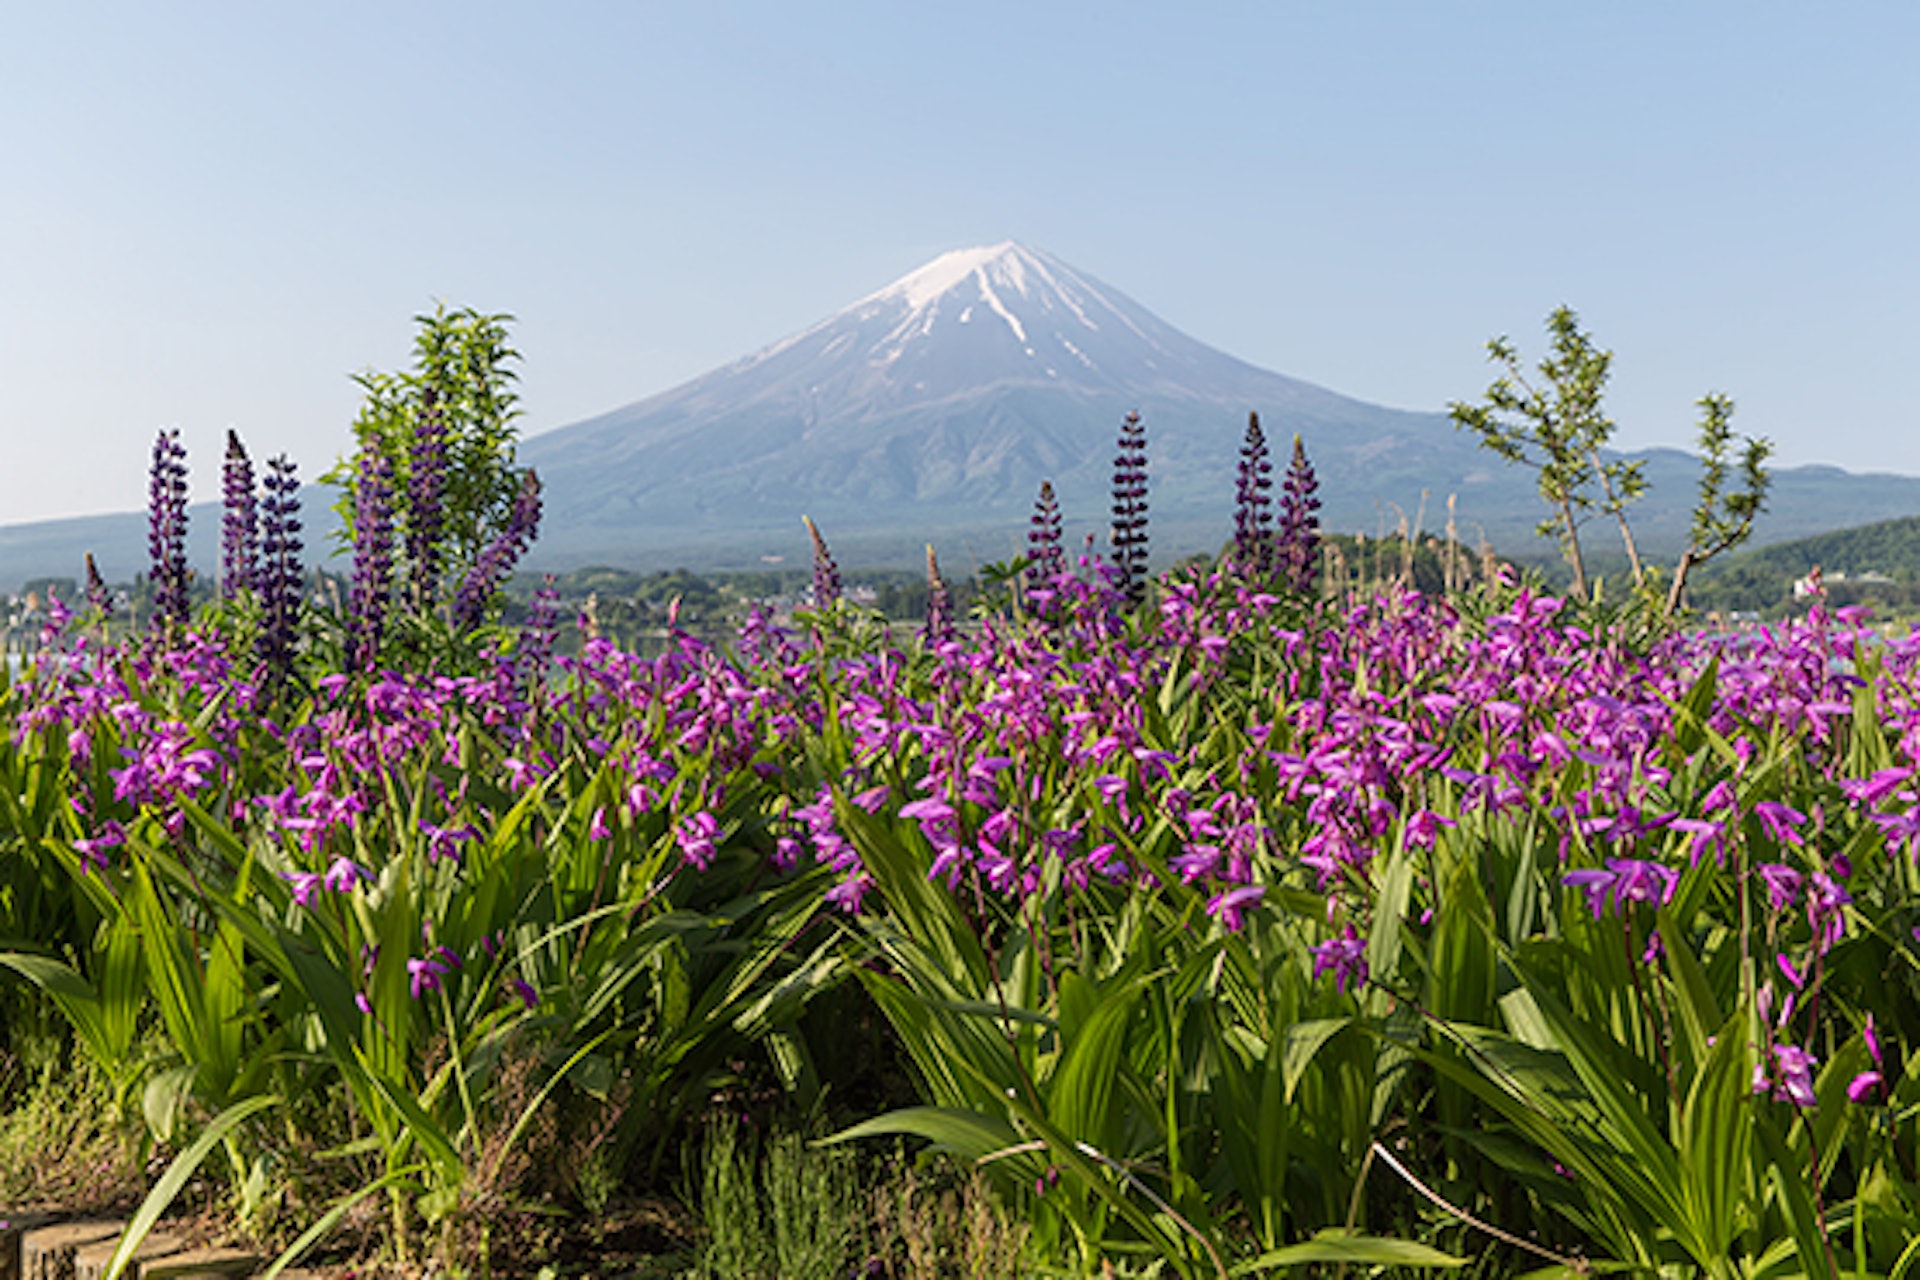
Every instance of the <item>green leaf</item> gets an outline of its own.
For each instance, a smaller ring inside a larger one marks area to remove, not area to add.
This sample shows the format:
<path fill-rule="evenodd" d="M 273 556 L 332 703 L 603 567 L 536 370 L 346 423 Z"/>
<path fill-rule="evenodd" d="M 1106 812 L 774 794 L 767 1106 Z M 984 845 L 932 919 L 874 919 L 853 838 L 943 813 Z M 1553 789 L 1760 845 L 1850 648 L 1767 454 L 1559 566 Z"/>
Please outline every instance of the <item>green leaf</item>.
<path fill-rule="evenodd" d="M 251 1098 L 231 1106 L 214 1119 L 196 1140 L 176 1157 L 143 1201 L 126 1228 L 104 1276 L 104 1280 L 119 1280 L 153 1227 L 213 1148 L 245 1119 L 267 1108 L 278 1105 L 279 1099 L 271 1095 Z"/>
<path fill-rule="evenodd" d="M 103 1064 L 116 1060 L 100 998 L 90 983 L 78 972 L 64 963 L 48 957 L 16 952 L 0 952 L 0 963 L 38 986 L 52 1001 Z"/>
<path fill-rule="evenodd" d="M 1615 1054 L 1603 1032 L 1581 1021 L 1552 995 L 1539 973 L 1515 959 L 1514 964 L 1552 1034 L 1555 1044 L 1564 1054 L 1599 1113 L 1608 1138 L 1637 1170 L 1638 1192 L 1636 1196 L 1655 1217 L 1677 1233 L 1688 1229 L 1690 1222 L 1682 1206 L 1680 1169 L 1676 1152 L 1659 1131 L 1643 1099 L 1622 1080 L 1613 1062 Z"/>
<path fill-rule="evenodd" d="M 143 1114 L 150 1133 L 160 1142 L 170 1144 L 174 1142 L 186 1113 L 198 1070 L 194 1064 L 183 1064 L 157 1073 L 148 1080 L 142 1095 Z"/>
<path fill-rule="evenodd" d="M 1274 1250 L 1232 1268 L 1233 1276 L 1253 1275 L 1278 1268 L 1317 1263 L 1348 1263 L 1448 1268 L 1463 1267 L 1469 1260 L 1414 1242 L 1354 1234 L 1337 1229 L 1329 1229 L 1318 1233 L 1308 1241 Z"/>
<path fill-rule="evenodd" d="M 166 1028 L 182 1058 L 203 1066 L 211 1077 L 227 1075 L 233 1064 L 220 1062 L 219 1048 L 208 1024 L 205 976 L 186 936 L 163 901 L 144 859 L 134 859 L 128 895 L 129 910 L 138 928 L 148 976 Z"/>
<path fill-rule="evenodd" d="M 1710 980 L 1687 939 L 1687 933 L 1663 906 L 1657 913 L 1657 924 L 1664 946 L 1665 964 L 1678 1000 L 1680 1030 L 1685 1038 L 1689 1058 L 1696 1063 L 1708 1057 L 1707 1041 L 1719 1027 L 1722 1019 Z"/>
<path fill-rule="evenodd" d="M 1291 1102 L 1300 1081 L 1316 1055 L 1339 1032 L 1354 1024 L 1355 1020 L 1351 1016 L 1304 1021 L 1289 1025 L 1285 1030 L 1282 1066 L 1285 1100 Z"/>
<path fill-rule="evenodd" d="M 1746 1012 L 1742 1008 L 1718 1030 L 1717 1040 L 1687 1097 L 1678 1121 L 1678 1142 L 1694 1236 L 1707 1250 L 1700 1262 L 1731 1256 L 1729 1248 L 1744 1226 L 1741 1202 L 1751 1176 L 1752 1130 L 1751 1056 L 1746 1047 Z"/>
<path fill-rule="evenodd" d="M 1782 1203 L 1805 1276 L 1835 1276 L 1829 1264 L 1825 1238 L 1803 1164 L 1795 1158 L 1771 1117 L 1763 1114 L 1755 1117 L 1754 1129 L 1771 1163 L 1775 1189 Z"/>
<path fill-rule="evenodd" d="M 465 1169 L 451 1140 L 411 1094 L 369 1069 L 367 1075 L 372 1085 L 400 1116 L 409 1135 L 420 1145 L 443 1189 L 458 1187 L 464 1177 Z"/>
<path fill-rule="evenodd" d="M 1080 1025 L 1063 1034 L 1066 1045 L 1062 1060 L 1045 1086 L 1048 1119 L 1074 1138 L 1097 1143 L 1106 1142 L 1111 1096 L 1119 1072 L 1126 1028 L 1140 1006 L 1139 994 L 1148 981 L 1145 975 L 1112 982 L 1099 992 L 1098 1002 Z M 1062 975 L 1063 1005 L 1068 986 L 1091 986 L 1071 969 Z"/>
<path fill-rule="evenodd" d="M 1712 656 L 1701 673 L 1677 705 L 1677 723 L 1673 741 L 1683 756 L 1691 756 L 1706 742 L 1709 716 L 1712 711 L 1717 693 L 1719 657 Z"/>
<path fill-rule="evenodd" d="M 1407 912 L 1416 871 L 1415 860 L 1403 845 L 1390 852 L 1373 908 L 1373 928 L 1367 943 L 1367 960 L 1369 971 L 1378 982 L 1392 983 L 1396 981 L 1402 941 L 1403 920 Z M 1379 1007 L 1373 1010 L 1376 1014 L 1385 1012 L 1385 1005 L 1389 998 L 1384 991 L 1374 991 Z"/>
<path fill-rule="evenodd" d="M 858 1124 L 821 1140 L 816 1145 L 831 1145 L 870 1137 L 906 1135 L 923 1138 L 934 1144 L 935 1149 L 976 1161 L 1020 1145 L 1023 1140 L 1016 1129 L 1003 1118 L 958 1109 L 935 1107 L 913 1107 L 894 1111 Z"/>

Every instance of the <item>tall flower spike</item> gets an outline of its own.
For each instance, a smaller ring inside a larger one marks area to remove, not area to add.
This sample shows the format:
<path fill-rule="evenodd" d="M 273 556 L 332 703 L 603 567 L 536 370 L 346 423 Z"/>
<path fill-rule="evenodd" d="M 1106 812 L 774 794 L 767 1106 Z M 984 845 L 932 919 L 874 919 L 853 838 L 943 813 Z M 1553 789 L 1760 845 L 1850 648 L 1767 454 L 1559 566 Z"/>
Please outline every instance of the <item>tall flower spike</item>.
<path fill-rule="evenodd" d="M 188 614 L 188 572 L 186 555 L 187 487 L 185 453 L 175 429 L 161 429 L 157 435 L 153 451 L 150 478 L 149 541 L 150 569 L 154 608 L 153 624 L 160 629 L 185 624 Z"/>
<path fill-rule="evenodd" d="M 89 606 L 101 621 L 110 618 L 113 612 L 113 598 L 98 570 L 92 553 L 88 551 L 85 555 L 85 568 L 86 574 L 85 593 Z"/>
<path fill-rule="evenodd" d="M 478 626 L 495 594 L 537 535 L 542 512 L 541 485 L 536 472 L 530 469 L 523 474 L 519 491 L 504 531 L 484 548 L 463 580 L 453 603 L 453 621 L 459 630 L 469 630 Z"/>
<path fill-rule="evenodd" d="M 222 473 L 223 507 L 220 590 L 222 599 L 230 600 L 256 587 L 258 540 L 255 485 L 251 462 L 236 431 L 229 429 Z"/>
<path fill-rule="evenodd" d="M 1137 606 L 1145 600 L 1148 555 L 1147 478 L 1146 434 L 1139 413 L 1130 411 L 1124 420 L 1119 437 L 1113 472 L 1112 497 L 1114 562 L 1119 574 L 1119 585 L 1129 603 Z"/>
<path fill-rule="evenodd" d="M 1269 491 L 1272 485 L 1269 452 L 1257 413 L 1250 413 L 1238 467 L 1235 519 L 1235 562 L 1240 572 L 1257 582 L 1265 582 L 1271 574 L 1273 553 L 1273 524 Z"/>
<path fill-rule="evenodd" d="M 354 562 L 350 599 L 350 664 L 357 669 L 371 669 L 376 661 L 384 635 L 392 582 L 392 466 L 378 449 L 363 449 L 357 474 L 352 535 Z"/>
<path fill-rule="evenodd" d="M 274 685 L 285 679 L 291 669 L 301 596 L 302 577 L 298 479 L 293 461 L 283 454 L 268 461 L 260 512 L 261 558 L 258 589 L 261 598 L 262 622 L 256 649 L 265 669 L 265 684 Z"/>
<path fill-rule="evenodd" d="M 813 561 L 812 604 L 815 609 L 829 609 L 840 598 L 842 586 L 838 567 L 823 537 L 810 517 L 802 516 L 811 538 Z"/>
<path fill-rule="evenodd" d="M 1027 583 L 1028 589 L 1052 589 L 1057 578 L 1066 571 L 1066 562 L 1061 540 L 1062 526 L 1058 502 L 1050 481 L 1042 480 L 1029 527 Z"/>
<path fill-rule="evenodd" d="M 550 573 L 545 575 L 541 586 L 535 591 L 522 627 L 515 655 L 515 674 L 517 686 L 530 697 L 544 676 L 551 660 L 556 639 L 559 597 L 555 576 Z"/>
<path fill-rule="evenodd" d="M 1294 593 L 1305 593 L 1311 585 L 1320 542 L 1320 526 L 1317 511 L 1321 505 L 1316 496 L 1317 478 L 1298 434 L 1294 438 L 1292 459 L 1284 479 L 1277 535 L 1277 554 L 1285 585 Z"/>
<path fill-rule="evenodd" d="M 926 566 L 928 593 L 925 621 L 924 638 L 927 645 L 933 647 L 950 642 L 956 638 L 953 614 L 953 603 L 950 589 L 940 573 L 934 549 L 929 543 L 926 550 Z"/>
<path fill-rule="evenodd" d="M 422 402 L 408 461 L 407 494 L 405 513 L 405 549 L 410 594 L 415 612 L 424 615 L 432 610 L 438 594 L 446 464 L 446 423 L 433 387 L 422 390 Z"/>

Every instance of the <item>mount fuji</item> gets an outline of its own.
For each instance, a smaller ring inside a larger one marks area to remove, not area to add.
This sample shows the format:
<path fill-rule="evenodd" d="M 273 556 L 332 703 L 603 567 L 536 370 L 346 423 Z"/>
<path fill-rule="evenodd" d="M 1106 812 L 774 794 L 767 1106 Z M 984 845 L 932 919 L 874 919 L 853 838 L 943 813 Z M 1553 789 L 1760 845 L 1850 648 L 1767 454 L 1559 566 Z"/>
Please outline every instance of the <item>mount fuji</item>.
<path fill-rule="evenodd" d="M 640 566 L 737 567 L 806 555 L 800 515 L 815 518 L 844 562 L 912 564 L 921 542 L 934 541 L 956 566 L 1018 555 L 1039 482 L 1054 483 L 1071 538 L 1092 532 L 1104 545 L 1114 438 L 1126 412 L 1140 411 L 1148 429 L 1154 558 L 1218 549 L 1230 535 L 1237 455 L 1249 412 L 1258 412 L 1281 467 L 1293 433 L 1302 436 L 1319 475 L 1327 528 L 1372 533 L 1394 532 L 1401 516 L 1437 530 L 1453 495 L 1459 537 L 1472 544 L 1485 536 L 1506 554 L 1554 554 L 1533 536 L 1542 512 L 1530 473 L 1500 464 L 1441 415 L 1378 407 L 1244 362 L 1181 333 L 1123 294 L 1043 251 L 1012 242 L 948 253 L 801 332 L 663 394 L 524 441 L 520 454 L 547 482 L 549 518 L 534 559 L 555 567 L 593 562 Z M 1920 510 L 1920 478 L 1802 467 L 1779 470 L 1758 540 L 1771 541 Z M 1631 513 L 1643 552 L 1677 559 L 1695 498 L 1697 464 L 1678 449 L 1645 451 L 1649 492 Z M 1594 525 L 1591 551 L 1609 555 L 1609 529 Z"/>
<path fill-rule="evenodd" d="M 1329 524 L 1372 530 L 1391 502 L 1413 516 L 1423 488 L 1444 508 L 1446 482 L 1460 490 L 1513 489 L 1442 417 L 1376 407 L 1242 362 L 1182 334 L 1124 295 L 1044 252 L 1012 242 L 948 253 L 804 331 L 666 393 L 522 443 L 521 460 L 538 468 L 551 496 L 539 554 L 552 561 L 742 563 L 803 549 L 799 516 L 813 516 L 839 553 L 857 560 L 904 559 L 919 542 L 961 540 L 980 559 L 1017 553 L 1038 484 L 1051 479 L 1071 530 L 1104 532 L 1113 444 L 1124 414 L 1141 412 L 1150 436 L 1153 535 L 1158 553 L 1217 548 L 1230 530 L 1237 452 L 1250 411 L 1258 411 L 1283 465 L 1289 435 L 1302 433 L 1319 471 Z M 1489 507 L 1481 522 L 1505 525 Z"/>

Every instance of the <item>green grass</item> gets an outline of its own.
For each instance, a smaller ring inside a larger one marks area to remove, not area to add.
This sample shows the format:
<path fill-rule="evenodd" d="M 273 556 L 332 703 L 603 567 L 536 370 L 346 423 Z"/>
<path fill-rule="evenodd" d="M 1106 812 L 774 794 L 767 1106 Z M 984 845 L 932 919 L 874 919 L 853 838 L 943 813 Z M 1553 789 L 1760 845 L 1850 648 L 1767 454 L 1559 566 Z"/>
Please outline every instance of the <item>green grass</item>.
<path fill-rule="evenodd" d="M 0 1206 L 19 1208 L 54 1206 L 76 1212 L 103 1210 L 134 1203 L 144 1189 L 137 1131 L 126 1122 L 101 1073 L 78 1054 L 70 1065 L 51 1058 L 32 1067 L 10 1054 L 0 1053 Z"/>
<path fill-rule="evenodd" d="M 684 1280 L 845 1280 L 850 1276 L 886 1277 L 890 1280 L 1011 1280 L 1036 1274 L 1027 1256 L 1028 1229 L 1012 1221 L 978 1176 L 964 1177 L 937 1165 L 919 1166 L 899 1156 L 868 1166 L 850 1149 L 813 1147 L 792 1131 L 778 1131 L 762 1142 L 737 1123 L 726 1119 L 709 1127 L 699 1173 L 699 1203 L 704 1239 Z"/>

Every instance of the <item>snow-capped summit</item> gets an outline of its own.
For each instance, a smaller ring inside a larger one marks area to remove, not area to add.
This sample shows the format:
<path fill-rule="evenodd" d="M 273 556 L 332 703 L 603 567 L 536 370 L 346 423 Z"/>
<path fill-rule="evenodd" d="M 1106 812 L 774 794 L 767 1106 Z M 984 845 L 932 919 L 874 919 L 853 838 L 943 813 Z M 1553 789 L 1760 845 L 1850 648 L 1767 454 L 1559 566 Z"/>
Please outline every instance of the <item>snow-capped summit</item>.
<path fill-rule="evenodd" d="M 1046 278 L 1046 269 L 1033 252 L 1013 241 L 1005 241 L 995 245 L 950 251 L 847 308 L 856 309 L 871 303 L 901 298 L 916 308 L 926 305 L 972 277 L 989 289 L 995 277 L 1004 286 L 1024 295 L 1029 263 L 1033 264 L 1041 278 Z"/>
<path fill-rule="evenodd" d="M 996 245 L 950 252 L 854 304 L 826 323 L 886 319 L 891 325 L 870 356 L 886 364 L 902 357 L 916 340 L 931 338 L 938 327 L 976 324 L 1013 345 L 1047 377 L 1058 378 L 1062 367 L 1099 371 L 1090 351 L 1121 337 L 1139 358 L 1170 355 L 1127 310 L 1139 308 L 1110 299 L 1104 289 L 1055 258 L 1009 240 Z"/>
<path fill-rule="evenodd" d="M 1204 384 L 1225 395 L 1252 377 L 1270 395 L 1276 379 L 1289 383 L 1294 396 L 1317 390 L 1249 366 L 1182 335 L 1130 299 L 1041 250 L 1008 241 L 947 253 L 802 331 L 709 376 L 739 386 L 787 385 L 799 374 L 809 395 L 858 400 L 868 407 L 974 394 L 990 383 L 1022 382 L 1137 399 Z"/>
<path fill-rule="evenodd" d="M 1138 333 L 1138 327 L 1089 280 L 1055 258 L 1009 240 L 996 245 L 949 252 L 841 312 L 866 318 L 904 303 L 908 309 L 892 335 L 902 339 L 914 334 L 927 335 L 943 316 L 960 325 L 972 322 L 977 314 L 982 323 L 1002 322 L 1023 349 L 1050 336 L 1060 341 L 1101 331 L 1102 322 Z"/>

